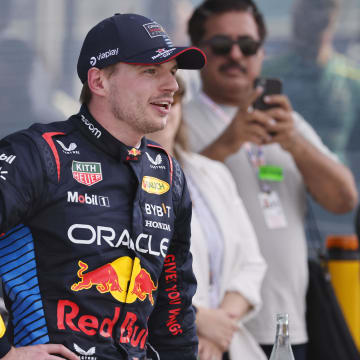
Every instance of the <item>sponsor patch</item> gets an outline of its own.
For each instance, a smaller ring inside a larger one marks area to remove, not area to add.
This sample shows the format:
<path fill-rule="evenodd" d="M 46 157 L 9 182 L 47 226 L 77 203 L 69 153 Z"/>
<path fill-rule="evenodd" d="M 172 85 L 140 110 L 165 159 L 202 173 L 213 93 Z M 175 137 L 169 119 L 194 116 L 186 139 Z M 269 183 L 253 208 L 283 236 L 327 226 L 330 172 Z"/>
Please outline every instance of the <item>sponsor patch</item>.
<path fill-rule="evenodd" d="M 110 207 L 109 197 L 101 196 L 94 194 L 89 195 L 88 193 L 82 194 L 77 193 L 79 192 L 74 192 L 68 191 L 67 195 L 67 202 L 74 203 L 86 204 L 90 205 L 106 207 Z"/>
<path fill-rule="evenodd" d="M 139 156 L 141 155 L 141 151 L 139 149 L 133 148 L 130 150 L 128 150 L 128 154 L 126 158 L 127 161 L 135 161 L 139 160 Z"/>
<path fill-rule="evenodd" d="M 3 152 L 0 156 L 0 161 L 4 161 L 10 164 L 12 164 L 12 163 L 16 158 L 16 156 L 14 155 L 7 155 L 4 153 Z"/>
<path fill-rule="evenodd" d="M 167 252 L 169 240 L 168 238 L 157 239 L 152 243 L 153 236 L 148 234 L 140 233 L 133 241 L 128 230 L 124 228 L 119 234 L 114 228 L 99 225 L 95 227 L 87 224 L 74 224 L 69 227 L 67 234 L 68 238 L 73 244 L 85 245 L 96 244 L 97 246 L 101 246 L 105 245 L 113 248 L 117 248 L 123 246 L 129 249 L 134 250 L 140 253 L 152 255 L 158 257 L 165 257 Z"/>
<path fill-rule="evenodd" d="M 89 130 L 95 137 L 100 138 L 102 134 L 100 130 L 93 125 L 84 115 L 81 115 L 81 119 L 84 124 L 89 128 Z"/>
<path fill-rule="evenodd" d="M 61 146 L 63 153 L 68 154 L 79 154 L 81 153 L 77 150 L 77 145 L 73 142 L 70 143 L 69 146 L 65 146 L 63 142 L 59 140 L 56 140 L 59 145 Z"/>
<path fill-rule="evenodd" d="M 151 57 L 153 61 L 159 58 L 166 58 L 170 56 L 176 49 L 177 48 L 164 49 L 163 47 L 162 49 L 155 50 L 157 54 Z"/>
<path fill-rule="evenodd" d="M 150 167 L 156 169 L 161 169 L 165 170 L 167 168 L 163 165 L 161 165 L 162 163 L 162 158 L 160 154 L 157 155 L 155 159 L 153 159 L 146 151 L 145 153 L 150 163 L 151 163 Z"/>
<path fill-rule="evenodd" d="M 142 180 L 142 189 L 147 192 L 151 194 L 155 194 L 160 195 L 165 193 L 170 190 L 170 185 L 166 182 L 160 179 L 154 177 L 148 176 L 144 176 Z"/>
<path fill-rule="evenodd" d="M 8 174 L 8 171 L 1 170 L 2 168 L 1 166 L 0 169 L 0 178 L 4 180 L 6 180 L 6 179 L 5 175 Z"/>
<path fill-rule="evenodd" d="M 118 301 L 124 303 L 132 303 L 138 300 L 145 301 L 147 298 L 153 306 L 154 304 L 153 292 L 157 290 L 157 285 L 155 285 L 148 271 L 141 267 L 140 260 L 136 257 L 134 260 L 127 256 L 124 256 L 116 259 L 112 262 L 93 269 L 89 271 L 87 264 L 80 260 L 78 261 L 79 269 L 77 275 L 80 281 L 76 282 L 71 286 L 71 290 L 77 292 L 79 291 L 88 290 L 93 287 L 101 294 L 109 293 Z"/>
<path fill-rule="evenodd" d="M 156 22 L 152 22 L 150 23 L 144 24 L 143 26 L 151 38 L 154 38 L 160 36 L 166 36 L 167 38 L 167 34 L 162 26 Z"/>
<path fill-rule="evenodd" d="M 74 349 L 80 356 L 80 360 L 97 360 L 97 357 L 95 356 L 96 352 L 96 347 L 92 347 L 87 350 L 82 349 L 82 348 L 75 343 L 74 344 Z"/>
<path fill-rule="evenodd" d="M 147 215 L 153 215 L 159 217 L 165 217 L 163 216 L 170 218 L 171 207 L 170 206 L 166 206 L 163 202 L 161 205 L 162 206 L 145 203 L 144 205 L 144 209 Z"/>
<path fill-rule="evenodd" d="M 72 170 L 73 178 L 78 182 L 85 185 L 91 186 L 103 180 L 102 174 L 101 163 L 93 162 L 80 162 L 74 160 L 72 163 Z"/>
<path fill-rule="evenodd" d="M 156 221 L 150 220 L 145 220 L 145 227 L 147 227 L 164 230 L 167 231 L 171 231 L 171 228 L 169 224 L 164 223 Z"/>
<path fill-rule="evenodd" d="M 109 58 L 110 57 L 116 55 L 118 55 L 119 51 L 119 48 L 114 48 L 116 49 L 109 49 L 108 51 L 100 53 L 95 57 L 96 56 L 92 56 L 90 59 L 90 64 L 91 66 L 95 66 L 97 62 L 98 61 Z"/>

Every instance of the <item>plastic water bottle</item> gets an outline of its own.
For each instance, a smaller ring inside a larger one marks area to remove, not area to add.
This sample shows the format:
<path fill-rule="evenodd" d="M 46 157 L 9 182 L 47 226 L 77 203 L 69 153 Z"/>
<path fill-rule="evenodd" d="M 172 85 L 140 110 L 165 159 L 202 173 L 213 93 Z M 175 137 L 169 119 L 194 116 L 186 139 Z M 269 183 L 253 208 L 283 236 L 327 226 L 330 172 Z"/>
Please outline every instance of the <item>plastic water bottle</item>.
<path fill-rule="evenodd" d="M 276 315 L 276 336 L 275 341 L 270 358 L 270 360 L 295 360 L 292 350 L 290 342 L 289 333 L 289 329 L 288 314 L 284 313 L 280 313 Z"/>

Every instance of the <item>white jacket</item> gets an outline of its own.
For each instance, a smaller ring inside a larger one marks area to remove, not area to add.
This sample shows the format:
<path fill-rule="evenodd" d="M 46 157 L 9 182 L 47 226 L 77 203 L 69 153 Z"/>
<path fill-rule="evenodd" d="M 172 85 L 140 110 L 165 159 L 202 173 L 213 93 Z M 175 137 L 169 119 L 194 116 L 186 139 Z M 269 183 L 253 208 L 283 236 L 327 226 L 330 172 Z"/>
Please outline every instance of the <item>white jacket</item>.
<path fill-rule="evenodd" d="M 236 186 L 228 169 L 221 163 L 207 158 L 198 154 L 181 152 L 181 159 L 184 165 L 184 172 L 190 176 L 213 213 L 217 220 L 224 239 L 224 254 L 221 281 L 220 300 L 227 291 L 236 291 L 246 298 L 252 306 L 252 310 L 239 321 L 239 331 L 235 334 L 230 347 L 230 359 L 235 360 L 239 359 L 250 360 L 267 360 L 265 355 L 255 340 L 242 324 L 255 315 L 261 306 L 260 288 L 266 269 L 265 262 L 259 250 L 255 233 L 243 204 L 237 192 Z M 195 212 L 193 212 L 192 224 L 191 251 L 193 255 L 193 267 L 198 283 L 198 288 L 193 300 L 195 306 L 209 307 L 209 261 L 206 241 L 200 224 Z"/>

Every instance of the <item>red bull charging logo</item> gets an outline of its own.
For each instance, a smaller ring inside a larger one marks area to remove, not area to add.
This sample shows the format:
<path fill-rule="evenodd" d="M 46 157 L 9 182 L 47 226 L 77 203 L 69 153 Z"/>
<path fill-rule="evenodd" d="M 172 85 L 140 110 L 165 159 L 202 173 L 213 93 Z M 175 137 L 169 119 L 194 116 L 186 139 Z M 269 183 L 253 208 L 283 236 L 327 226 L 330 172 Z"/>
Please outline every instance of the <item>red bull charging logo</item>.
<path fill-rule="evenodd" d="M 121 257 L 110 263 L 104 265 L 94 270 L 88 271 L 88 265 L 81 260 L 78 262 L 79 268 L 77 275 L 81 280 L 71 286 L 71 290 L 78 291 L 89 289 L 95 286 L 100 293 L 110 293 L 117 301 L 125 303 L 134 303 L 137 299 L 144 301 L 148 298 L 151 304 L 154 305 L 153 291 L 157 289 L 148 271 L 141 267 L 139 258 L 131 259 L 129 256 Z"/>

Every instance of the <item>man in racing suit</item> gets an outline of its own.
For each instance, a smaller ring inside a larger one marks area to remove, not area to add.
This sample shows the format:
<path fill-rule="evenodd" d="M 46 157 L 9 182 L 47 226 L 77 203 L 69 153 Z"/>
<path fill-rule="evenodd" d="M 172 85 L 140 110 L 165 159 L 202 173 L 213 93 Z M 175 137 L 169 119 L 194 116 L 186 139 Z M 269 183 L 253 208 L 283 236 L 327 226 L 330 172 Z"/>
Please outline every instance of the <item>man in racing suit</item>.
<path fill-rule="evenodd" d="M 191 301 L 196 287 L 189 250 L 190 234 L 191 204 L 184 176 L 177 162 L 160 147 L 144 138 L 144 134 L 164 128 L 177 85 L 175 75 L 177 68 L 201 68 L 207 59 L 198 48 L 175 48 L 160 24 L 139 15 L 131 14 L 117 14 L 97 24 L 86 36 L 78 61 L 78 74 L 84 85 L 81 111 L 66 121 L 44 125 L 34 125 L 28 129 L 8 136 L 0 142 L 0 275 L 4 281 L 5 297 L 10 316 L 8 329 L 0 321 L 0 359 L 65 359 L 76 360 L 155 359 L 196 360 L 197 340 Z M 126 36 L 132 34 L 131 42 Z"/>

